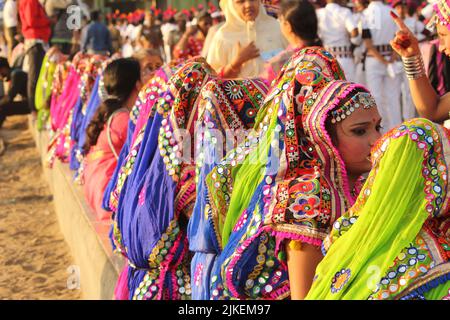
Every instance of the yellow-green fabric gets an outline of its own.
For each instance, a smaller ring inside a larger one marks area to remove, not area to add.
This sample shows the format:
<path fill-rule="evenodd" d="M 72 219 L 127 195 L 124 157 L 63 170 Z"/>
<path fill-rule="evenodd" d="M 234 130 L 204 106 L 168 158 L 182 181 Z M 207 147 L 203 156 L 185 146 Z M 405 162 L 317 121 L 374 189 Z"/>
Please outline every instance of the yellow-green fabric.
<path fill-rule="evenodd" d="M 436 298 L 443 297 L 450 287 L 448 255 L 448 243 L 433 242 L 434 237 L 442 242 L 449 241 L 440 228 L 444 224 L 433 224 L 434 221 L 448 219 L 448 188 L 447 179 L 450 150 L 446 129 L 425 119 L 413 119 L 389 132 L 374 148 L 372 153 L 373 167 L 354 206 L 343 216 L 335 222 L 331 233 L 324 242 L 323 247 L 327 254 L 317 268 L 313 285 L 306 299 L 371 299 Z M 431 243 L 437 249 L 431 249 Z"/>
<path fill-rule="evenodd" d="M 37 126 L 39 130 L 41 130 L 49 116 L 50 100 L 52 92 L 52 84 L 55 71 L 57 63 L 49 59 L 49 55 L 45 55 L 37 82 L 35 96 L 35 105 L 38 112 L 37 122 Z"/>

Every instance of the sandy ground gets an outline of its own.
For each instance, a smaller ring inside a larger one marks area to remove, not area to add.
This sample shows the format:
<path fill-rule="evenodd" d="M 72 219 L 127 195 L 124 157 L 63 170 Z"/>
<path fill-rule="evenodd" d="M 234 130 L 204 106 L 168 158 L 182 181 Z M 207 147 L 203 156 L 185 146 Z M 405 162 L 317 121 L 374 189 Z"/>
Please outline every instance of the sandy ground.
<path fill-rule="evenodd" d="M 0 141 L 0 299 L 81 299 L 81 292 L 77 289 L 71 290 L 67 285 L 70 275 L 68 268 L 74 263 L 69 248 L 60 231 L 50 191 L 43 174 L 39 156 L 30 132 L 27 127 L 27 116 L 15 116 L 7 119 L 0 130 L 0 139 L 4 141 L 5 149 L 2 153 L 2 142 Z"/>

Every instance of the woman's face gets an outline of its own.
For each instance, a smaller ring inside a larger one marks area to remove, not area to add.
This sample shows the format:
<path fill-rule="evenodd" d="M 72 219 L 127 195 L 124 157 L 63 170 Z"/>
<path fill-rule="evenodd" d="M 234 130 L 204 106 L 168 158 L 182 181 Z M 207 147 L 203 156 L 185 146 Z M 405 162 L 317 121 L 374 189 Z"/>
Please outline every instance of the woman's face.
<path fill-rule="evenodd" d="M 449 57 L 450 57 L 450 32 L 447 28 L 447 27 L 437 23 L 437 31 L 439 42 L 439 51 L 445 54 Z"/>
<path fill-rule="evenodd" d="M 345 164 L 349 176 L 357 177 L 371 170 L 371 163 L 370 158 L 371 150 L 375 143 L 381 136 L 381 117 L 376 107 L 372 106 L 371 108 L 365 109 L 361 107 L 357 109 L 348 117 L 334 125 L 335 134 L 337 142 L 336 146 Z"/>
<path fill-rule="evenodd" d="M 246 22 L 253 21 L 255 21 L 259 13 L 260 1 L 261 0 L 231 0 L 233 1 L 233 5 L 240 17 L 242 19 Z"/>
<path fill-rule="evenodd" d="M 163 64 L 163 63 L 162 59 L 158 56 L 151 56 L 151 55 L 146 57 L 140 62 L 141 64 L 141 82 L 145 84 L 154 74 L 156 70 L 160 68 Z"/>

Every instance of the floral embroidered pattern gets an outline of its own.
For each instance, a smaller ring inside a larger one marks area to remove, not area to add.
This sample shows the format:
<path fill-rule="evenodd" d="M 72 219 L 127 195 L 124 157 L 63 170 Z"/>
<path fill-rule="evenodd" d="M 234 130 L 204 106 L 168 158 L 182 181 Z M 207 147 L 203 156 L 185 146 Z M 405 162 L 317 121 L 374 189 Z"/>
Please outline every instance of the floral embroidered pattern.
<path fill-rule="evenodd" d="M 351 270 L 349 269 L 344 269 L 336 273 L 335 277 L 332 279 L 331 290 L 332 293 L 336 293 L 343 289 L 343 287 L 347 284 L 351 277 Z"/>

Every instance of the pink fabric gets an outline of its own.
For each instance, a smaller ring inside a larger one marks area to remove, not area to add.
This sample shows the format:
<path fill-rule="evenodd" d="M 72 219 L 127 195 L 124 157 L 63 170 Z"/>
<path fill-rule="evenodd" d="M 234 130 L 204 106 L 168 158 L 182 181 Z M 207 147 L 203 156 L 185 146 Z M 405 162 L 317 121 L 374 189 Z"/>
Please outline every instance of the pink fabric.
<path fill-rule="evenodd" d="M 53 132 L 63 128 L 67 122 L 70 112 L 74 106 L 79 96 L 79 89 L 80 77 L 75 68 L 71 67 L 67 78 L 65 81 L 64 88 L 61 95 L 58 98 L 55 104 L 52 104 L 52 107 L 50 111 L 51 115 L 51 120 Z"/>
<path fill-rule="evenodd" d="M 127 262 L 123 269 L 118 278 L 114 292 L 114 299 L 117 300 L 129 300 L 129 292 L 127 278 L 128 271 L 129 267 Z"/>
<path fill-rule="evenodd" d="M 85 183 L 83 187 L 86 200 L 90 207 L 95 213 L 98 220 L 109 220 L 111 217 L 111 212 L 105 211 L 102 207 L 102 200 L 105 189 L 114 171 L 117 164 L 117 160 L 110 147 L 108 141 L 106 124 L 99 137 L 96 145 L 92 147 L 86 158 L 84 173 L 84 179 Z M 112 144 L 118 156 L 127 138 L 127 133 L 129 117 L 129 112 L 125 110 L 115 114 L 111 122 L 110 129 Z"/>
<path fill-rule="evenodd" d="M 287 61 L 291 58 L 293 54 L 297 52 L 303 48 L 295 48 L 290 45 L 285 50 L 281 52 L 276 56 L 266 62 L 264 70 L 259 77 L 267 81 L 268 84 L 270 85 L 274 79 L 276 79 L 282 68 Z"/>
<path fill-rule="evenodd" d="M 148 99 L 148 101 L 142 105 L 135 127 L 132 138 L 130 146 L 133 146 L 135 140 L 140 131 L 144 126 L 147 123 L 149 115 L 153 106 L 155 102 L 155 100 Z"/>

